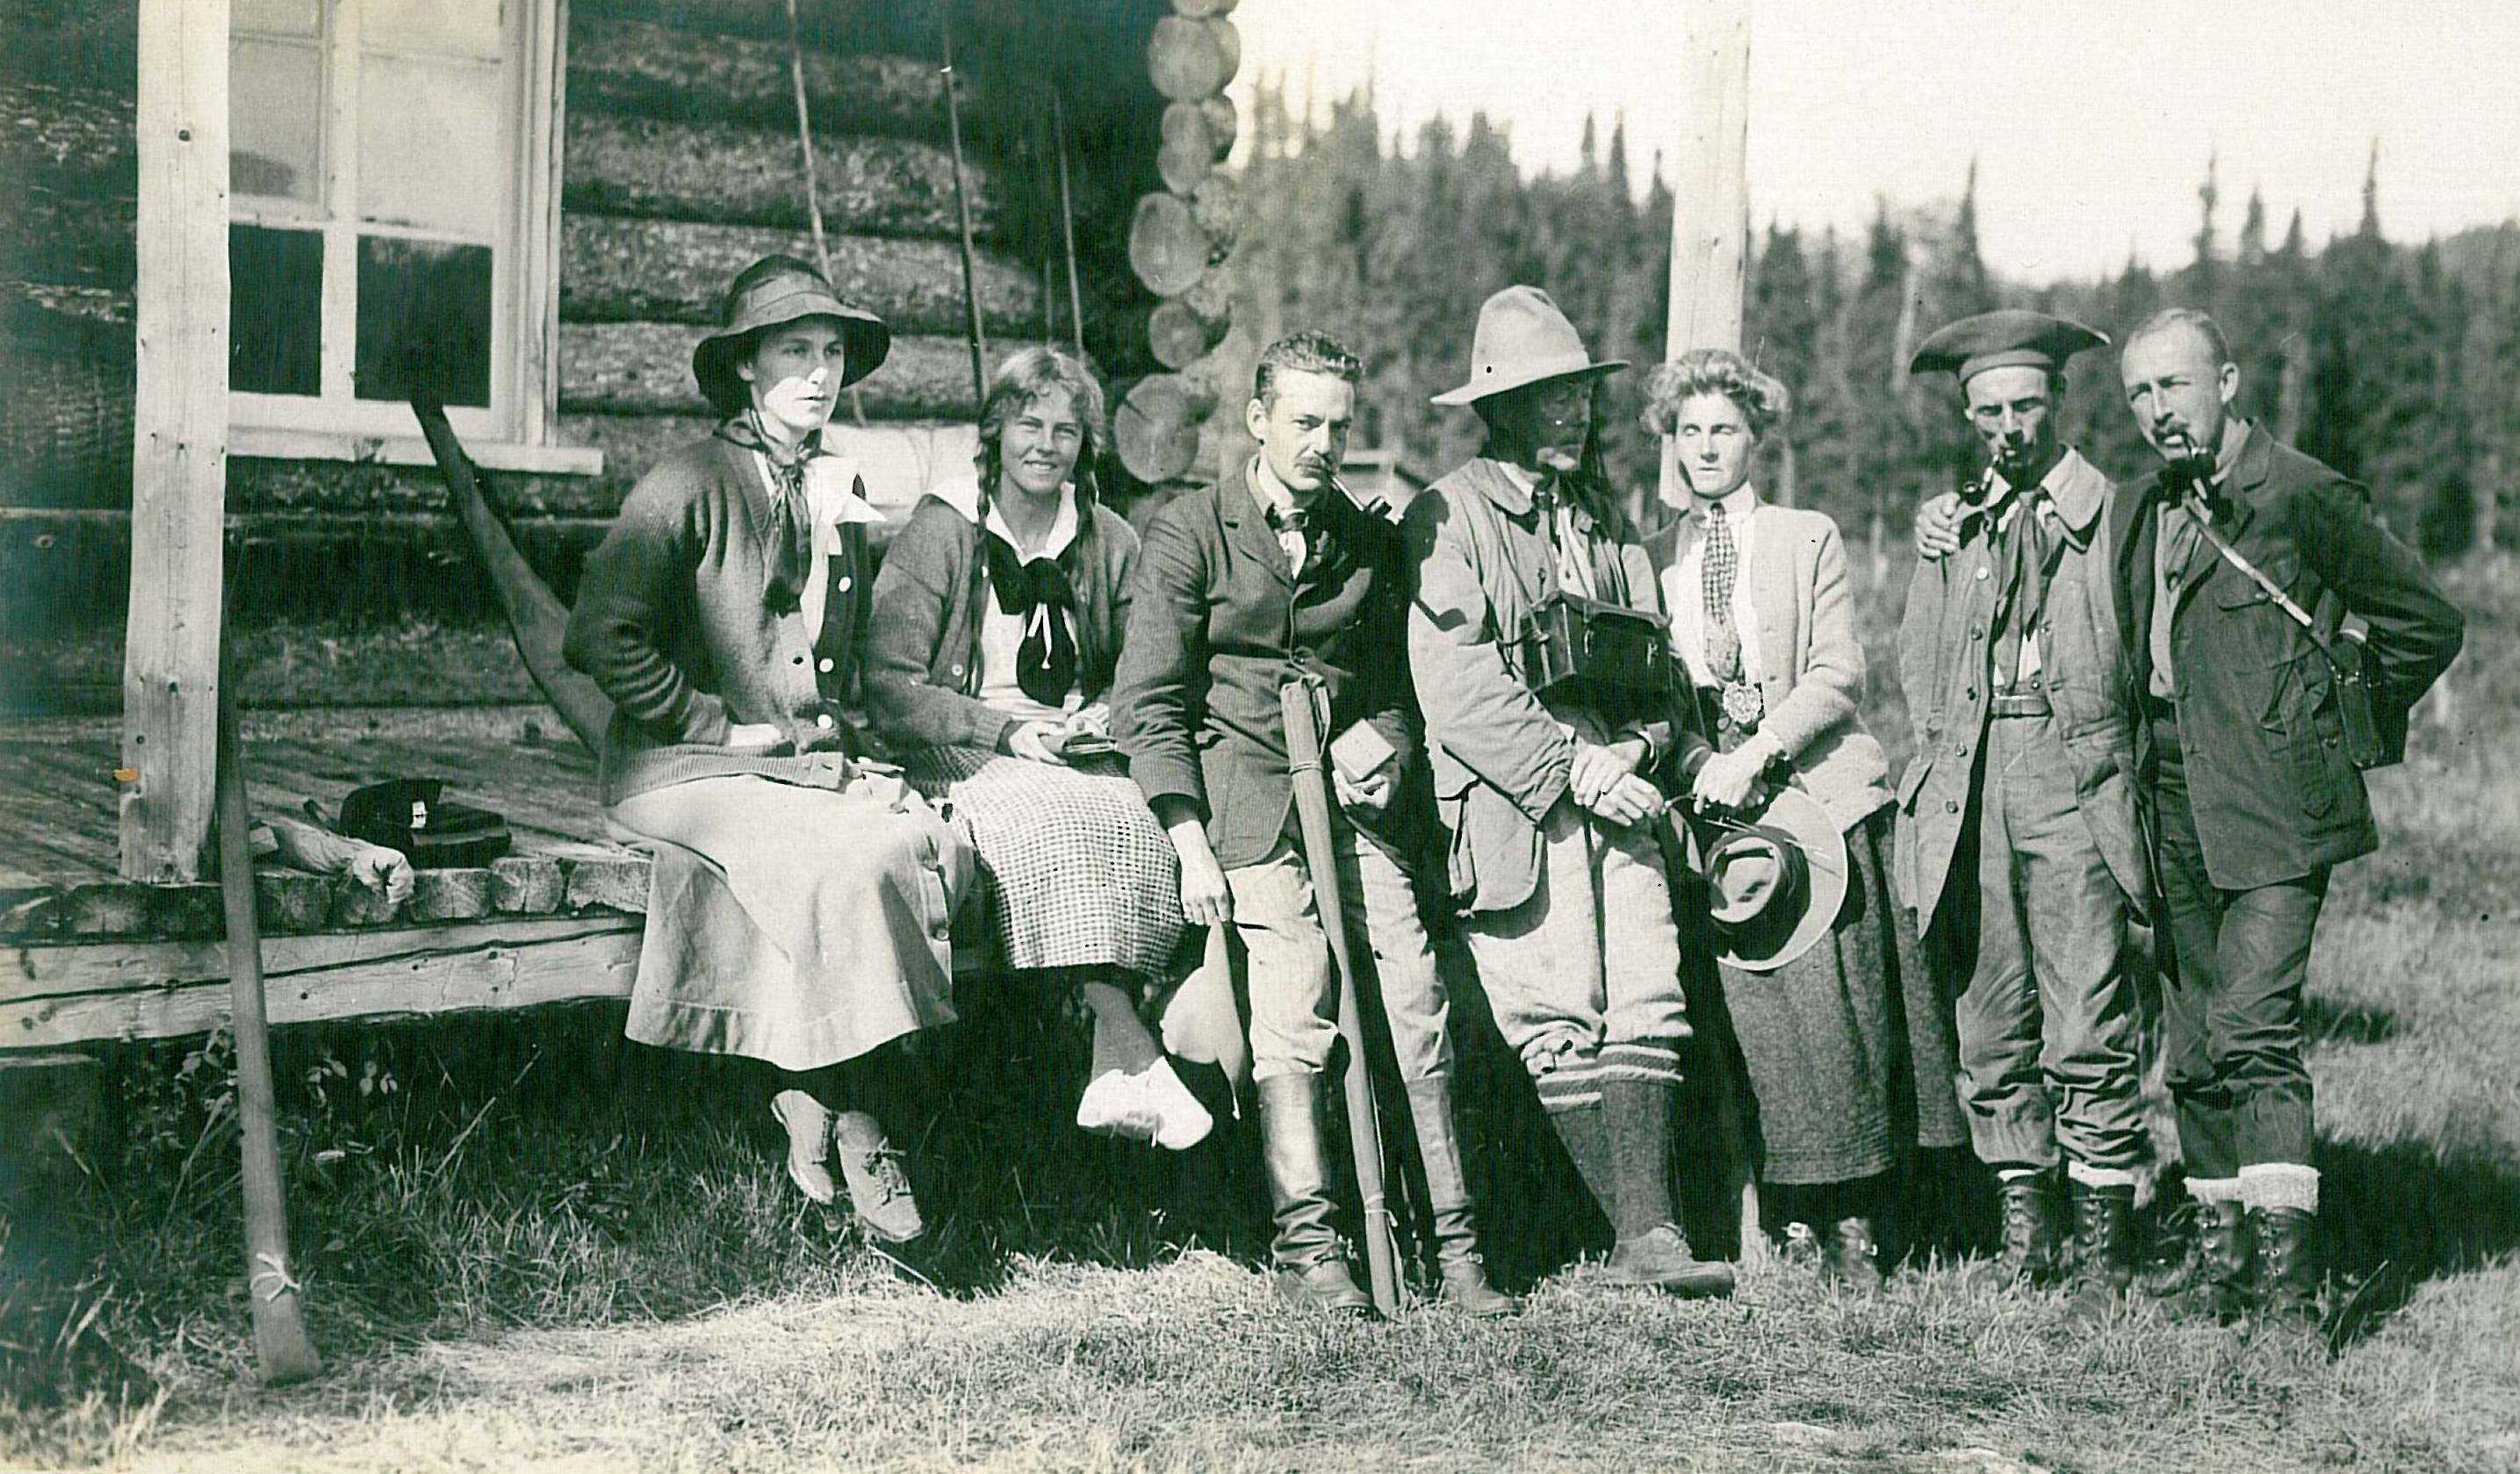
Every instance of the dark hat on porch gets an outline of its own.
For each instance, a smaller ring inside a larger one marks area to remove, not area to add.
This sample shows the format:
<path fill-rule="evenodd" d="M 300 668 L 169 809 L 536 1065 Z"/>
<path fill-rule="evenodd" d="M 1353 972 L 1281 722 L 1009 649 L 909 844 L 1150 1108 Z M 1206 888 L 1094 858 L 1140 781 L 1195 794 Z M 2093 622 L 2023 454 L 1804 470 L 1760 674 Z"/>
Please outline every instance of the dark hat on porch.
<path fill-rule="evenodd" d="M 2070 320 L 2028 309 L 2002 309 L 1965 318 L 1948 325 L 1928 336 L 1912 357 L 1911 373 L 1950 372 L 1964 383 L 1978 373 L 1999 367 L 2031 366 L 2053 375 L 2076 353 L 2109 344 L 2104 334 Z"/>
<path fill-rule="evenodd" d="M 749 393 L 737 369 L 760 332 L 810 317 L 825 316 L 839 320 L 843 330 L 844 361 L 840 388 L 862 380 L 879 367 L 888 354 L 892 334 L 876 314 L 843 301 L 816 269 L 792 257 L 776 255 L 762 258 L 738 275 L 723 303 L 718 331 L 701 340 L 693 351 L 693 372 L 702 394 L 721 415 L 738 415 L 750 404 Z"/>
<path fill-rule="evenodd" d="M 1779 787 L 1748 824 L 1730 824 L 1695 818 L 1686 822 L 1690 860 L 1706 882 L 1710 914 L 1721 961 L 1739 970 L 1767 971 L 1782 967 L 1809 952 L 1830 930 L 1844 906 L 1849 879 L 1844 837 L 1820 802 L 1799 788 Z"/>
<path fill-rule="evenodd" d="M 1517 285 L 1496 292 L 1483 304 L 1474 334 L 1468 381 L 1457 388 L 1431 397 L 1435 405 L 1460 406 L 1546 380 L 1577 376 L 1597 376 L 1627 367 L 1626 360 L 1593 361 L 1577 330 L 1543 289 Z"/>

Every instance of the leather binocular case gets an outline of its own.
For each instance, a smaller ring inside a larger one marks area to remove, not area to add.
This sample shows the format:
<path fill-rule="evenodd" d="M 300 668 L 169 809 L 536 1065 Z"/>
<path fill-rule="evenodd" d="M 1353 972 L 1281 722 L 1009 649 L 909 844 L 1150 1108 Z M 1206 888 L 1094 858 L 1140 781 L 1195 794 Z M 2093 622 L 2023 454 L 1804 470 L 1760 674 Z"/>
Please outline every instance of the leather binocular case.
<path fill-rule="evenodd" d="M 403 779 L 356 789 L 343 799 L 338 829 L 347 836 L 403 853 L 416 869 L 482 867 L 509 851 L 513 838 L 502 817 L 491 811 L 442 800 L 443 782 L 433 779 Z"/>
<path fill-rule="evenodd" d="M 1520 633 L 1507 644 L 1505 653 L 1509 668 L 1535 694 L 1568 687 L 1574 692 L 1667 698 L 1674 685 L 1668 651 L 1667 622 L 1658 614 L 1558 592 L 1544 600 L 1532 612 Z"/>
<path fill-rule="evenodd" d="M 2372 690 L 2369 651 L 2359 631 L 2342 631 L 2334 645 L 2323 648 L 2332 667 L 2342 737 L 2347 756 L 2357 769 L 2367 770 L 2393 765 L 2404 761 L 2409 715 L 2404 708 L 2379 702 Z"/>

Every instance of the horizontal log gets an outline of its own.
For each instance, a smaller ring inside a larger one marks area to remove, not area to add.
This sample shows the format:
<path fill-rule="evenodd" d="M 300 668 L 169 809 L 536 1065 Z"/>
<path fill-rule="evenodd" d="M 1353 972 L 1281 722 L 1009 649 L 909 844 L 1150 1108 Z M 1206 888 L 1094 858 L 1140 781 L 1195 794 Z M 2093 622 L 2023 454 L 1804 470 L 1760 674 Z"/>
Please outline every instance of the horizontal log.
<path fill-rule="evenodd" d="M 895 523 L 907 519 L 910 508 L 927 488 L 948 479 L 971 474 L 977 447 L 976 430 L 968 424 L 879 424 L 861 426 L 843 422 L 828 433 L 836 449 L 853 461 L 868 489 L 868 498 Z M 634 416 L 571 415 L 561 418 L 560 432 L 576 442 L 605 450 L 604 489 L 616 505 L 636 480 L 671 450 L 711 435 L 715 422 L 703 416 Z"/>
<path fill-rule="evenodd" d="M 516 1008 L 571 1000 L 627 997 L 635 974 L 642 926 L 633 916 L 503 922 L 341 937 L 275 938 L 265 945 L 266 1002 L 272 1024 L 291 1024 Z M 225 979 L 224 948 L 152 947 L 25 950 L 20 956 L 33 958 L 51 952 L 140 954 L 133 966 L 164 968 L 165 982 L 113 992 L 91 992 L 33 1001 L 0 1000 L 0 1048 L 26 1050 L 93 1041 L 169 1038 L 205 1033 L 228 1022 L 232 992 Z M 392 955 L 308 966 L 292 945 L 389 938 L 398 950 Z M 211 950 L 218 954 L 214 971 L 202 975 Z"/>
<path fill-rule="evenodd" d="M 1138 480 L 1149 483 L 1169 481 L 1189 473 L 1197 461 L 1200 424 L 1215 412 L 1219 400 L 1214 386 L 1204 374 L 1194 372 L 1149 375 L 1125 391 L 1114 414 L 1114 448 L 1125 469 Z"/>
<path fill-rule="evenodd" d="M 784 40 L 736 36 L 699 37 L 658 23 L 577 12 L 570 20 L 567 75 L 568 108 L 668 120 L 741 122 L 792 131 L 796 120 L 789 48 Z M 944 76 L 935 62 L 901 55 L 838 54 L 808 46 L 802 52 L 809 112 L 818 133 L 931 138 L 945 136 Z M 957 78 L 959 99 L 967 113 L 981 111 L 968 74 Z"/>
<path fill-rule="evenodd" d="M 674 122 L 571 112 L 567 120 L 562 191 L 563 210 L 809 229 L 803 172 L 795 134 L 730 123 Z M 956 228 L 952 157 L 945 149 L 918 141 L 834 135 L 817 131 L 816 148 L 820 201 L 827 230 L 844 234 L 955 236 Z M 975 230 L 993 234 L 1006 211 L 985 160 L 968 159 Z"/>
<path fill-rule="evenodd" d="M 758 227 L 568 213 L 562 221 L 561 310 L 564 322 L 644 321 L 715 324 L 726 288 L 738 273 L 764 254 L 781 253 L 815 261 L 810 234 Z M 959 334 L 964 328 L 964 290 L 958 247 L 951 242 L 834 234 L 826 238 L 833 285 L 843 297 L 881 316 L 897 335 Z M 993 334 L 1037 331 L 1043 306 L 1038 272 L 983 250 L 975 258 L 975 280 L 984 319 Z"/>
<path fill-rule="evenodd" d="M 1148 41 L 1147 61 L 1148 74 L 1159 94 L 1172 101 L 1192 101 L 1224 91 L 1238 70 L 1240 58 L 1240 36 L 1232 22 L 1219 17 L 1192 18 L 1176 15 L 1158 19 Z"/>
<path fill-rule="evenodd" d="M 1190 289 L 1210 266 L 1210 239 L 1197 221 L 1188 201 L 1166 192 L 1142 196 L 1133 213 L 1127 238 L 1130 268 L 1142 284 L 1158 296 L 1177 296 Z"/>
<path fill-rule="evenodd" d="M 1148 312 L 1146 331 L 1149 351 L 1154 360 L 1170 370 L 1186 369 L 1207 354 L 1225 335 L 1229 326 L 1223 320 L 1203 319 L 1192 306 L 1187 296 L 1161 299 Z"/>
<path fill-rule="evenodd" d="M 121 355 L 103 354 L 80 358 L 22 352 L 0 355 L 0 504 L 35 502 L 32 488 L 52 488 L 51 498 L 88 505 L 108 497 L 128 503 L 134 445 L 133 395 L 135 380 L 134 362 L 127 347 Z"/>
<path fill-rule="evenodd" d="M 603 414 L 704 414 L 707 408 L 691 374 L 691 354 L 706 329 L 671 323 L 563 324 L 561 334 L 561 407 L 564 412 Z M 976 414 L 968 348 L 959 337 L 908 335 L 895 338 L 883 366 L 855 388 L 856 401 L 844 395 L 834 418 L 845 423 L 861 412 L 875 421 L 968 418 Z M 1023 343 L 1016 340 L 993 338 L 991 368 Z"/>
<path fill-rule="evenodd" d="M 0 279 L 130 290 L 136 279 L 136 199 L 131 195 L 78 196 L 36 184 L 18 189 L 0 212 Z"/>

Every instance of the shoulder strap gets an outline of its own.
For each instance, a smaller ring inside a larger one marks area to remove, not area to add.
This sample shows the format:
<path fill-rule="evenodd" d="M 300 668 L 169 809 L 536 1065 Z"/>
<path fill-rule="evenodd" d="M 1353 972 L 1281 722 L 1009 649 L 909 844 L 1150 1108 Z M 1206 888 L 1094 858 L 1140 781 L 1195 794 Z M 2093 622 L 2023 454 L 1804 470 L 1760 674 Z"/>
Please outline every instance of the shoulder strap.
<path fill-rule="evenodd" d="M 2194 516 L 2194 522 L 2199 532 L 2229 564 L 2253 580 L 2284 613 L 2300 625 L 2312 643 L 2330 663 L 2340 670 L 2353 668 L 2352 663 L 2343 659 L 2320 633 L 2314 617 L 2266 573 L 2241 554 L 2202 516 Z"/>

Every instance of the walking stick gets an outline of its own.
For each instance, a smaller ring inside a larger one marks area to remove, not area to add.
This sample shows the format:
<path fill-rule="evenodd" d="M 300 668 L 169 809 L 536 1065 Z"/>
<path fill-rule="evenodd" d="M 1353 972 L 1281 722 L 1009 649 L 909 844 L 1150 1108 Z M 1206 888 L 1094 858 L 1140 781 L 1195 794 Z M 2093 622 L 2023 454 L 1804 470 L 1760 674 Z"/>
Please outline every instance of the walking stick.
<path fill-rule="evenodd" d="M 216 773 L 214 781 L 220 872 L 231 983 L 236 1060 L 235 1075 L 241 1128 L 249 1307 L 261 1380 L 276 1385 L 314 1376 L 322 1366 L 301 1317 L 300 1287 L 290 1272 L 286 1207 L 277 1137 L 253 871 L 249 853 L 248 797 L 236 728 L 234 683 L 226 664 L 224 637 L 216 710 Z"/>
<path fill-rule="evenodd" d="M 1344 1082 L 1351 1149 L 1363 1211 L 1369 1275 L 1373 1302 L 1386 1318 L 1398 1311 L 1397 1255 L 1383 1179 L 1380 1136 L 1367 1061 L 1356 970 L 1344 917 L 1328 780 L 1323 770 L 1323 729 L 1327 721 L 1327 690 L 1317 676 L 1300 676 L 1282 687 L 1282 709 L 1287 737 L 1294 802 L 1317 908 L 1328 939 L 1338 989 L 1338 1029 L 1349 1053 Z"/>

